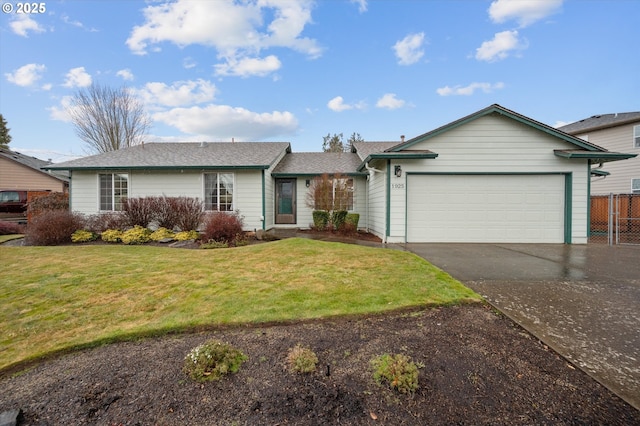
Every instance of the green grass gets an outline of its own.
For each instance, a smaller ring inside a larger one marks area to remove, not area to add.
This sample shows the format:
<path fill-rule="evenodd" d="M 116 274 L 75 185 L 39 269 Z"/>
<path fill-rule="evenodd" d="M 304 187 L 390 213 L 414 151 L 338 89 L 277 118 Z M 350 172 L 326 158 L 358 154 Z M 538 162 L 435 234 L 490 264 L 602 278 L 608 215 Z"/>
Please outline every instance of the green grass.
<path fill-rule="evenodd" d="M 265 322 L 379 312 L 411 306 L 453 304 L 480 300 L 479 296 L 448 275 L 415 255 L 406 252 L 300 239 L 289 239 L 276 242 L 230 249 L 208 250 L 183 250 L 158 247 L 113 245 L 41 247 L 0 247 L 0 369 L 54 352 L 143 336 L 217 325 Z"/>
<path fill-rule="evenodd" d="M 0 235 L 0 244 L 4 243 L 5 242 L 24 237 L 24 235 L 22 234 L 12 234 L 8 235 Z"/>

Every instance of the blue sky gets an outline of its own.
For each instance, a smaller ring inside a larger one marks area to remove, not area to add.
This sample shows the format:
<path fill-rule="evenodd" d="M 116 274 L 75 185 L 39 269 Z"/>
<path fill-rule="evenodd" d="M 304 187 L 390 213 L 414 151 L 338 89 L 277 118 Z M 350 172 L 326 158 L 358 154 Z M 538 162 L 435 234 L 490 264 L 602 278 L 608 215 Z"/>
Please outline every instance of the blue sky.
<path fill-rule="evenodd" d="M 295 152 L 320 151 L 325 134 L 343 133 L 345 140 L 355 131 L 368 141 L 400 140 L 400 135 L 416 136 L 495 103 L 553 126 L 599 114 L 640 110 L 640 1 L 552 0 L 382 1 L 202 0 L 156 0 L 44 1 L 36 11 L 12 0 L 4 0 L 0 24 L 0 111 L 9 124 L 13 150 L 41 158 L 62 161 L 88 154 L 87 146 L 76 136 L 64 110 L 72 94 L 93 83 L 115 87 L 126 85 L 143 101 L 154 123 L 144 141 L 290 141 Z"/>

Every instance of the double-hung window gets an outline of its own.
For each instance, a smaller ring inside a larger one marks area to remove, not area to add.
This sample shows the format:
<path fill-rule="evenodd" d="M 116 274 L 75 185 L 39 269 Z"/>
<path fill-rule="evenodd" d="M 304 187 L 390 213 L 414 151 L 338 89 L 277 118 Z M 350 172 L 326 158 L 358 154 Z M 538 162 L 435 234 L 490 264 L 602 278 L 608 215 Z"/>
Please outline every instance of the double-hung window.
<path fill-rule="evenodd" d="M 122 210 L 122 200 L 128 196 L 128 175 L 125 173 L 108 173 L 106 174 L 99 174 L 99 186 L 100 198 L 99 202 L 101 211 L 118 211 Z"/>
<path fill-rule="evenodd" d="M 633 194 L 640 194 L 640 178 L 633 178 L 632 180 L 631 189 Z"/>
<path fill-rule="evenodd" d="M 234 173 L 204 173 L 205 210 L 222 211 L 233 211 L 234 209 L 233 199 L 234 187 Z"/>
<path fill-rule="evenodd" d="M 633 143 L 634 148 L 640 148 L 640 125 L 636 125 L 633 129 Z"/>
<path fill-rule="evenodd" d="M 354 183 L 352 178 L 344 178 L 342 179 L 334 179 L 333 183 L 334 208 L 341 210 L 353 210 L 353 205 Z"/>

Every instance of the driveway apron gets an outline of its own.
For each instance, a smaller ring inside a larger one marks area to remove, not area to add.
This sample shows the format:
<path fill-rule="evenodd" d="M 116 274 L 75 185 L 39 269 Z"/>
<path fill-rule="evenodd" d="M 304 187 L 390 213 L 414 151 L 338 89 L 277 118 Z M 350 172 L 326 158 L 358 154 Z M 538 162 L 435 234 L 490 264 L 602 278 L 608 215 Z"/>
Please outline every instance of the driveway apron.
<path fill-rule="evenodd" d="M 483 296 L 486 300 L 550 347 L 636 408 L 640 410 L 640 246 L 521 244 L 413 244 L 406 244 L 405 248 L 444 270 Z"/>

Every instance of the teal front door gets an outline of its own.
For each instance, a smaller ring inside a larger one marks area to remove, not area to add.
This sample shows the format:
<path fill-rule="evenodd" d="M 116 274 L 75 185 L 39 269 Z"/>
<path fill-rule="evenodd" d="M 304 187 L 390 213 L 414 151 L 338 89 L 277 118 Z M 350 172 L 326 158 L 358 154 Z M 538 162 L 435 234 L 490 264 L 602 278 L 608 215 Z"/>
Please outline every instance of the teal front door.
<path fill-rule="evenodd" d="M 296 224 L 296 179 L 276 179 L 276 200 L 275 224 Z"/>

